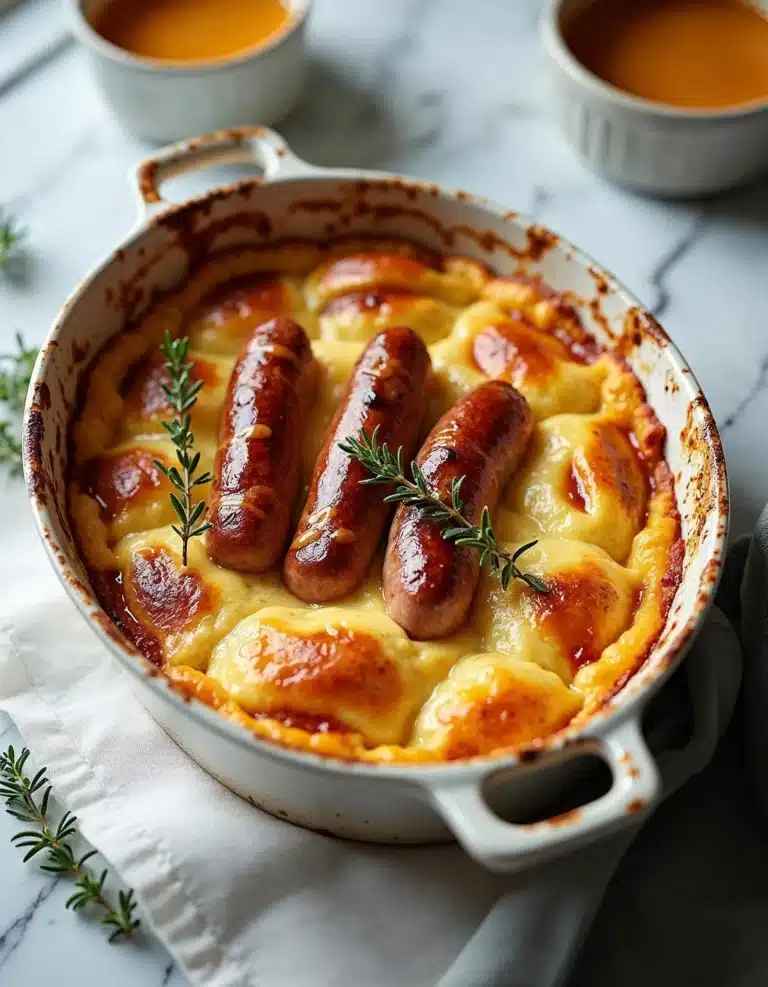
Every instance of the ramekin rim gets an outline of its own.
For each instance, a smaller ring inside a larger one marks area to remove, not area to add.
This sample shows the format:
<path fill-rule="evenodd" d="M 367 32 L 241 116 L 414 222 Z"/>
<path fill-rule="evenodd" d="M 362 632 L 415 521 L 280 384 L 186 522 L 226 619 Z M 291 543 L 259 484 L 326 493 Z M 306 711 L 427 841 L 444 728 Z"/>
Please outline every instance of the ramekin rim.
<path fill-rule="evenodd" d="M 304 26 L 314 0 L 289 0 L 290 18 L 283 28 L 279 29 L 272 38 L 223 58 L 194 61 L 161 60 L 135 54 L 112 43 L 102 36 L 91 24 L 83 10 L 84 0 L 67 0 L 68 16 L 73 34 L 80 43 L 101 55 L 127 68 L 152 74 L 166 74 L 176 76 L 210 74 L 228 70 L 250 62 L 254 62 L 279 48 Z"/>
<path fill-rule="evenodd" d="M 540 34 L 545 52 L 576 83 L 591 94 L 622 110 L 643 114 L 649 118 L 655 117 L 657 121 L 680 122 L 704 125 L 747 119 L 768 114 L 768 97 L 726 108 L 706 109 L 677 107 L 635 96 L 605 81 L 585 67 L 572 53 L 565 40 L 560 24 L 560 16 L 564 6 L 573 0 L 549 0 L 540 18 Z"/>

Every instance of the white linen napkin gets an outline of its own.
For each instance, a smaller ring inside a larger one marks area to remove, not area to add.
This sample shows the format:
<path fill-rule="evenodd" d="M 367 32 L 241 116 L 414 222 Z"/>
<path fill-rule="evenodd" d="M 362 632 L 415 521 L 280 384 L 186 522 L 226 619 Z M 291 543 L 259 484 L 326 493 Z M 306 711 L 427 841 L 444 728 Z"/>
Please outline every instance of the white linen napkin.
<path fill-rule="evenodd" d="M 52 574 L 39 546 L 24 553 L 21 580 L 6 588 L 0 630 L 0 706 L 12 716 L 39 764 L 46 764 L 58 800 L 78 816 L 83 836 L 106 856 L 126 884 L 136 889 L 144 915 L 193 983 L 214 987 L 459 987 L 553 987 L 562 980 L 620 856 L 634 833 L 627 833 L 533 874 L 510 878 L 488 873 L 456 847 L 393 848 L 347 842 L 310 833 L 261 813 L 211 779 L 175 745 L 136 700 L 125 677 L 83 621 Z M 692 743 L 660 760 L 670 789 L 707 763 L 733 707 L 741 669 L 731 626 L 722 618 L 713 621 L 687 665 L 697 723 Z"/>

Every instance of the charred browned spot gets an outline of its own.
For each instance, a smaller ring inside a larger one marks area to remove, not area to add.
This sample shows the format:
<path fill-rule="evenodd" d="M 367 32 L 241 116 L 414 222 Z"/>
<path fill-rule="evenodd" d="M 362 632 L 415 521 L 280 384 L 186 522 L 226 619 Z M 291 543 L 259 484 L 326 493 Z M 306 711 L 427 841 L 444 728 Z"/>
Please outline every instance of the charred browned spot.
<path fill-rule="evenodd" d="M 266 273 L 232 280 L 216 288 L 203 302 L 200 310 L 196 317 L 214 325 L 221 325 L 233 319 L 252 320 L 256 317 L 280 314 L 288 310 L 290 302 L 284 285 L 277 274 Z"/>
<path fill-rule="evenodd" d="M 76 342 L 73 342 L 71 351 L 72 357 L 72 362 L 75 364 L 83 363 L 86 358 L 88 353 L 88 349 L 87 345 L 81 345 Z"/>
<path fill-rule="evenodd" d="M 615 492 L 625 513 L 633 515 L 638 522 L 644 515 L 650 491 L 648 474 L 639 459 L 629 435 L 610 422 L 598 422 L 593 425 L 585 452 L 585 459 L 589 466 L 589 471 L 597 487 Z"/>
<path fill-rule="evenodd" d="M 170 206 L 148 221 L 149 225 L 166 229 L 175 236 L 179 246 L 188 255 L 190 267 L 194 269 L 208 257 L 213 250 L 217 238 L 233 229 L 251 229 L 263 240 L 272 234 L 272 221 L 266 212 L 247 207 L 247 198 L 252 191 L 265 183 L 261 176 L 241 180 L 215 189 L 176 206 Z M 243 198 L 243 207 L 225 218 L 200 226 L 199 219 L 213 212 L 219 202 L 239 198 Z"/>
<path fill-rule="evenodd" d="M 414 292 L 407 290 L 400 290 L 381 288 L 376 289 L 350 292 L 332 299 L 324 307 L 322 314 L 328 316 L 339 316 L 357 314 L 384 309 L 391 312 L 407 311 L 418 297 Z"/>
<path fill-rule="evenodd" d="M 24 456 L 27 466 L 27 488 L 29 496 L 40 506 L 45 502 L 45 469 L 42 457 L 42 444 L 45 432 L 44 417 L 40 405 L 34 404 L 31 408 L 26 418 L 23 437 Z"/>
<path fill-rule="evenodd" d="M 141 310 L 160 298 L 165 292 L 155 289 L 148 291 L 146 284 L 156 266 L 167 252 L 167 244 L 162 244 L 151 254 L 146 254 L 143 261 L 134 267 L 130 276 L 125 278 L 117 285 L 115 307 L 120 313 L 126 326 L 130 326 Z"/>
<path fill-rule="evenodd" d="M 285 710 L 289 712 L 291 703 L 329 699 L 340 706 L 351 705 L 377 712 L 389 710 L 397 704 L 404 690 L 397 665 L 382 649 L 380 642 L 371 635 L 341 627 L 332 633 L 320 631 L 306 637 L 262 623 L 258 629 L 258 635 L 241 649 L 242 658 L 247 659 L 261 680 L 273 684 L 284 696 Z"/>
<path fill-rule="evenodd" d="M 137 448 L 107 455 L 87 462 L 82 468 L 79 479 L 80 487 L 100 504 L 102 517 L 106 520 L 111 520 L 128 504 L 134 505 L 149 497 L 167 481 L 153 461 L 159 456 L 145 449 Z"/>
<path fill-rule="evenodd" d="M 398 285 L 405 281 L 416 287 L 421 283 L 427 270 L 423 264 L 404 254 L 360 253 L 355 255 L 344 257 L 330 263 L 324 271 L 319 283 L 334 292 L 352 291 L 364 284 L 374 283 L 383 286 L 390 284 Z"/>
<path fill-rule="evenodd" d="M 414 207 L 390 205 L 374 205 L 367 203 L 359 203 L 358 215 L 370 215 L 375 222 L 393 219 L 401 219 L 407 217 L 415 220 L 431 230 L 439 238 L 446 248 L 450 248 L 455 243 L 455 235 L 453 230 L 427 212 Z M 425 189 L 430 195 L 432 190 Z M 440 194 L 436 190 L 435 195 Z"/>
<path fill-rule="evenodd" d="M 639 406 L 635 414 L 633 432 L 629 434 L 633 444 L 646 464 L 649 471 L 653 471 L 663 460 L 664 445 L 666 437 L 666 430 L 659 420 L 651 407 L 643 401 Z M 637 388 L 644 398 L 644 393 L 638 383 Z"/>
<path fill-rule="evenodd" d="M 180 571 L 173 557 L 163 549 L 142 549 L 133 555 L 130 573 L 130 581 L 126 589 L 127 598 L 133 598 L 134 604 L 148 616 L 151 625 L 169 633 L 177 632 L 189 626 L 202 615 L 214 611 L 214 592 L 204 584 L 199 574 L 193 570 Z"/>
<path fill-rule="evenodd" d="M 609 285 L 607 280 L 603 274 L 594 267 L 590 266 L 588 272 L 592 278 L 595 284 L 595 290 L 600 295 L 606 295 L 609 291 Z"/>
<path fill-rule="evenodd" d="M 533 261 L 539 261 L 545 253 L 558 245 L 559 241 L 559 237 L 551 231 L 544 227 L 535 225 L 530 227 L 526 230 L 527 248 L 525 252 L 527 258 Z"/>
<path fill-rule="evenodd" d="M 233 319 L 247 320 L 280 314 L 288 310 L 290 303 L 284 284 L 276 274 L 262 274 L 229 281 L 214 290 L 204 301 L 197 317 L 217 327 Z"/>
<path fill-rule="evenodd" d="M 444 255 L 428 247 L 417 241 L 400 236 L 388 234 L 385 238 L 373 233 L 342 234 L 324 245 L 337 251 L 347 248 L 349 254 L 368 253 L 404 255 L 428 268 L 435 270 L 443 270 Z M 361 242 L 364 246 L 361 251 Z"/>
<path fill-rule="evenodd" d="M 680 386 L 675 373 L 670 369 L 665 376 L 665 393 L 676 395 L 680 392 Z"/>
<path fill-rule="evenodd" d="M 699 548 L 706 534 L 711 516 L 727 518 L 729 509 L 725 461 L 721 440 L 706 400 L 701 392 L 688 405 L 685 424 L 680 433 L 681 442 L 691 461 L 696 464 L 696 471 L 690 482 L 694 486 L 695 494 L 688 498 L 693 508 L 690 516 L 687 537 L 689 553 L 694 554 Z M 709 479 L 708 483 L 701 483 L 702 476 Z"/>
<path fill-rule="evenodd" d="M 162 356 L 158 355 L 142 362 L 134 373 L 126 380 L 124 393 L 126 400 L 126 407 L 129 412 L 143 419 L 156 419 L 165 415 L 171 408 L 163 386 L 169 384 L 169 380 Z M 203 382 L 204 386 L 215 387 L 219 382 L 218 368 L 215 363 L 201 359 L 192 360 L 192 377 Z"/>
<path fill-rule="evenodd" d="M 531 380 L 541 380 L 551 377 L 556 371 L 557 360 L 569 360 L 569 352 L 560 341 L 533 328 L 521 314 L 513 313 L 509 319 L 486 328 L 474 338 L 472 352 L 474 360 L 479 369 L 490 376 L 502 376 L 516 386 Z"/>
<path fill-rule="evenodd" d="M 647 800 L 640 798 L 636 798 L 629 802 L 626 808 L 627 812 L 633 814 L 641 812 L 645 810 L 647 806 Z"/>
<path fill-rule="evenodd" d="M 92 570 L 89 574 L 89 578 L 99 601 L 111 620 L 100 621 L 102 628 L 120 644 L 124 644 L 123 635 L 128 641 L 151 661 L 158 666 L 162 664 L 162 650 L 156 636 L 139 621 L 128 605 L 123 588 L 123 575 L 118 571 Z M 116 632 L 116 628 L 120 631 L 120 636 Z"/>
<path fill-rule="evenodd" d="M 681 580 L 685 553 L 685 544 L 682 538 L 678 537 L 669 548 L 667 559 L 667 565 L 661 579 L 661 617 L 665 620 L 668 614 Z M 719 570 L 719 563 L 715 563 L 716 574 Z"/>
<path fill-rule="evenodd" d="M 522 274 L 515 274 L 510 276 L 493 278 L 485 287 L 484 294 L 505 308 L 509 308 L 516 314 L 517 308 L 528 318 L 532 317 L 533 310 L 538 308 L 540 317 L 541 302 L 548 303 L 547 326 L 542 326 L 537 322 L 537 329 L 545 329 L 547 336 L 556 338 L 565 348 L 569 359 L 582 363 L 592 363 L 600 354 L 600 348 L 594 338 L 585 328 L 572 301 L 564 293 L 555 291 L 539 277 Z"/>
<path fill-rule="evenodd" d="M 140 193 L 144 202 L 148 204 L 160 203 L 161 199 L 157 186 L 157 177 L 158 163 L 155 161 L 147 161 L 139 169 L 137 178 Z"/>
<path fill-rule="evenodd" d="M 659 349 L 663 350 L 667 348 L 670 342 L 666 333 L 654 317 L 648 311 L 636 306 L 629 309 L 624 316 L 621 334 L 616 342 L 614 351 L 617 356 L 626 357 L 641 346 L 646 338 L 650 339 Z"/>
<path fill-rule="evenodd" d="M 593 562 L 586 560 L 573 568 L 557 572 L 547 577 L 547 584 L 550 591 L 546 594 L 530 592 L 530 603 L 536 615 L 536 622 L 545 633 L 556 638 L 562 652 L 569 656 L 574 670 L 597 660 L 606 642 L 602 640 L 601 627 L 604 615 L 615 607 L 619 599 L 618 592 L 601 568 Z"/>
<path fill-rule="evenodd" d="M 706 587 L 710 587 L 715 584 L 718 578 L 720 569 L 719 560 L 711 558 L 705 566 L 702 574 L 701 583 Z"/>
<path fill-rule="evenodd" d="M 602 299 L 599 295 L 589 300 L 588 305 L 592 318 L 601 328 L 607 340 L 611 340 L 616 336 L 609 321 L 605 316 L 602 309 Z"/>
<path fill-rule="evenodd" d="M 51 405 L 51 396 L 50 389 L 47 383 L 42 382 L 37 389 L 37 398 L 40 404 L 42 410 L 46 411 L 50 409 Z"/>
<path fill-rule="evenodd" d="M 443 754 L 448 760 L 464 759 L 524 744 L 562 728 L 570 721 L 571 714 L 555 710 L 548 695 L 535 685 L 528 685 L 503 668 L 495 672 L 494 689 L 488 693 L 467 694 L 455 705 L 443 711 L 440 720 L 448 730 Z M 530 760 L 530 754 L 522 751 L 523 759 Z"/>

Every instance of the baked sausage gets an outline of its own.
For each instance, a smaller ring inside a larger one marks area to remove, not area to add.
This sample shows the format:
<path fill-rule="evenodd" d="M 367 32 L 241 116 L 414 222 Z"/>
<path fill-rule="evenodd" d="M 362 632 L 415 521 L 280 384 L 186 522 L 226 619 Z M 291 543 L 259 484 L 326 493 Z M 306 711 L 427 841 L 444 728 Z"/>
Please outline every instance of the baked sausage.
<path fill-rule="evenodd" d="M 383 501 L 384 489 L 359 483 L 370 475 L 364 466 L 341 449 L 339 443 L 365 430 L 370 436 L 378 426 L 378 440 L 394 451 L 400 446 L 408 459 L 415 453 L 426 403 L 426 384 L 432 361 L 420 336 L 407 327 L 395 327 L 378 334 L 367 346 L 356 365 L 346 391 L 330 425 L 313 472 L 303 513 L 284 563 L 284 580 L 291 592 L 308 603 L 324 603 L 347 595 L 362 582 L 370 566 L 391 507 Z"/>
<path fill-rule="evenodd" d="M 206 547 L 211 560 L 226 568 L 257 573 L 275 564 L 284 548 L 300 477 L 301 438 L 316 382 L 316 367 L 309 340 L 301 326 L 290 318 L 276 317 L 255 328 L 241 351 L 231 375 L 219 425 L 219 442 L 215 462 L 209 520 L 213 526 L 206 532 Z"/>
<path fill-rule="evenodd" d="M 519 463 L 532 433 L 532 415 L 526 399 L 508 383 L 496 378 L 481 385 L 453 405 L 436 424 L 416 457 L 429 488 L 450 504 L 452 481 L 465 477 L 460 490 L 464 516 L 474 524 L 478 524 L 484 505 L 493 510 L 505 485 Z M 383 592 L 389 615 L 413 638 L 424 640 L 442 637 L 457 629 L 466 619 L 479 578 L 480 552 L 471 547 L 458 548 L 440 536 L 443 525 L 423 518 L 420 509 L 400 504 L 391 527 L 383 571 Z"/>

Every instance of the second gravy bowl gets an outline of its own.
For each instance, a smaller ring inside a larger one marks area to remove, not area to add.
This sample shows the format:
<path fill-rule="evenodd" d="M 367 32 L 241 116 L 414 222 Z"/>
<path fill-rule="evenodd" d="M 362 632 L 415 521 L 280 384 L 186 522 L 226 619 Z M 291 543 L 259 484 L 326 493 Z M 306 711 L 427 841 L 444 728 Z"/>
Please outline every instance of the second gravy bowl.
<path fill-rule="evenodd" d="M 601 80 L 578 61 L 564 39 L 570 21 L 595 0 L 549 0 L 541 22 L 541 34 L 549 72 L 554 114 L 568 142 L 589 167 L 610 179 L 638 191 L 665 197 L 694 197 L 708 195 L 750 182 L 768 174 L 768 100 L 717 110 L 683 109 L 635 97 Z"/>

